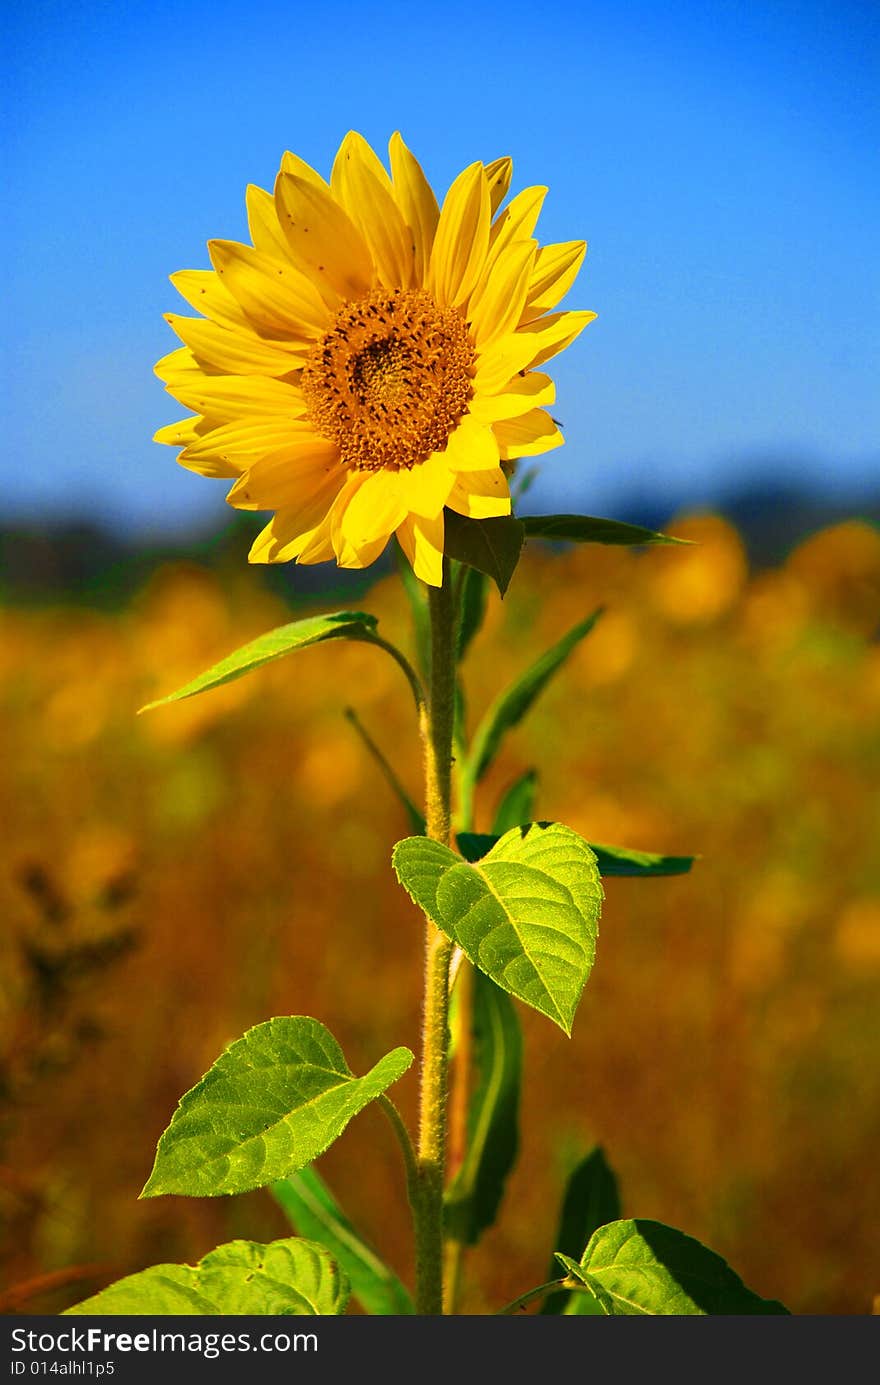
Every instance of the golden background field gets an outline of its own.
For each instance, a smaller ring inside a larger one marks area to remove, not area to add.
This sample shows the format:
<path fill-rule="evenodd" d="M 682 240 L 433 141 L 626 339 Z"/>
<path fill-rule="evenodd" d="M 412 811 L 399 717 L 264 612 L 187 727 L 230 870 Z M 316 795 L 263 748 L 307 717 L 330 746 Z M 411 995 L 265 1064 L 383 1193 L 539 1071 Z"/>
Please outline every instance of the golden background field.
<path fill-rule="evenodd" d="M 808 537 L 780 568 L 750 575 L 738 534 L 719 517 L 681 518 L 673 528 L 699 546 L 642 553 L 592 547 L 556 555 L 530 545 L 503 605 L 493 596 L 484 632 L 464 664 L 472 721 L 502 684 L 601 601 L 608 612 L 506 745 L 482 796 L 479 827 L 486 831 L 495 798 L 526 767 L 541 764 L 538 816 L 561 820 L 593 840 L 701 857 L 690 876 L 608 882 L 597 959 L 569 1041 L 537 1014 L 520 1010 L 527 1042 L 522 1154 L 499 1222 L 468 1261 L 466 1311 L 486 1312 L 545 1277 L 564 1176 L 580 1153 L 599 1140 L 621 1179 L 625 1214 L 660 1218 L 701 1238 L 726 1256 L 751 1287 L 802 1313 L 867 1313 L 879 1288 L 873 1242 L 880 1217 L 876 1164 L 880 1119 L 876 1034 L 880 981 L 880 649 L 880 534 L 856 520 Z M 248 568 L 224 580 L 195 565 L 163 568 L 121 614 L 61 606 L 5 610 L 0 628 L 3 860 L 0 882 L 3 1278 L 6 1308 L 53 1313 L 119 1275 L 165 1259 L 195 1260 L 222 1239 L 285 1235 L 285 1222 L 266 1193 L 216 1200 L 136 1200 L 176 1100 L 244 1028 L 276 1014 L 314 1014 L 336 1034 L 357 1073 L 399 1042 L 417 1047 L 421 924 L 389 868 L 390 848 L 410 827 L 342 712 L 351 704 L 418 796 L 419 762 L 411 702 L 399 670 L 377 650 L 341 644 L 315 648 L 202 698 L 136 718 L 140 704 L 176 687 L 242 642 L 292 615 Z M 319 1165 L 350 1214 L 407 1277 L 411 1254 L 399 1152 L 380 1114 L 368 1109 Z M 388 639 L 410 640 L 399 581 L 387 577 L 364 600 Z M 98 1267 L 55 1289 L 29 1282 L 67 1266 Z M 395 1092 L 409 1119 L 415 1110 L 413 1074 Z"/>

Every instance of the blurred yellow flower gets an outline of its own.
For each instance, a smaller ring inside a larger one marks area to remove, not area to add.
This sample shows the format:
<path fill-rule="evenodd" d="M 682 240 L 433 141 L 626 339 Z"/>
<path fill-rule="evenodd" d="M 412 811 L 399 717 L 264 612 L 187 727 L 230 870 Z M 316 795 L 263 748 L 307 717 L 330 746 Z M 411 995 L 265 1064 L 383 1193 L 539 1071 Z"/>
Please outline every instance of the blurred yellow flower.
<path fill-rule="evenodd" d="M 227 500 L 239 509 L 276 511 L 250 551 L 251 562 L 336 560 L 343 567 L 367 567 L 396 533 L 419 578 L 439 586 L 444 538 L 443 506 L 477 519 L 510 513 L 510 497 L 503 462 L 548 451 L 564 440 L 545 409 L 555 398 L 553 382 L 537 368 L 569 344 L 596 314 L 582 311 L 552 312 L 577 275 L 586 247 L 582 241 L 539 247 L 533 235 L 546 187 L 528 187 L 499 211 L 510 186 L 512 161 L 474 162 L 455 179 L 440 209 L 420 166 L 397 133 L 390 139 L 390 174 L 364 139 L 352 131 L 342 142 L 328 183 L 299 157 L 285 153 L 273 195 L 251 185 L 246 195 L 252 246 L 219 239 L 208 243 L 213 270 L 186 270 L 170 276 L 178 291 L 203 317 L 166 316 L 184 344 L 155 368 L 171 394 L 198 416 L 160 429 L 155 440 L 184 448 L 179 461 L 204 476 L 236 478 Z"/>

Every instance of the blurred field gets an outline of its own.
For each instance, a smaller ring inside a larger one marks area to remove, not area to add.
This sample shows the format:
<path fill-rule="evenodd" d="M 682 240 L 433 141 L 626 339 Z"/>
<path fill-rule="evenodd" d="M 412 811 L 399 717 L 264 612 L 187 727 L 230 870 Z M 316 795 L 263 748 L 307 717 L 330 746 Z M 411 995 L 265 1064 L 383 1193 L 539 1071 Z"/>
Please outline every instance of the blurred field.
<path fill-rule="evenodd" d="M 544 1278 L 566 1169 L 596 1139 L 620 1174 L 626 1213 L 660 1218 L 700 1237 L 725 1255 L 751 1286 L 802 1313 L 867 1313 L 878 1290 L 880 1099 L 877 1040 L 880 964 L 880 533 L 854 520 L 806 539 L 781 568 L 750 575 L 738 535 L 721 518 L 680 519 L 673 531 L 700 539 L 700 547 L 633 554 L 597 547 L 555 555 L 530 546 L 503 607 L 496 599 L 466 665 L 472 718 L 508 678 L 599 602 L 609 610 L 508 744 L 483 797 L 479 827 L 485 831 L 495 796 L 526 766 L 543 764 L 538 810 L 599 841 L 702 856 L 690 877 L 608 883 L 598 957 L 570 1042 L 536 1014 L 521 1011 L 528 1047 L 524 1150 L 501 1221 L 469 1260 L 469 1311 L 487 1311 Z M 28 1312 L 56 1312 L 115 1276 L 163 1259 L 194 1260 L 221 1239 L 285 1235 L 285 1224 L 266 1193 L 228 1200 L 135 1200 L 177 1098 L 243 1028 L 279 1013 L 315 1014 L 331 1027 L 358 1072 L 399 1042 L 417 1047 L 421 923 L 391 875 L 390 848 L 409 826 L 341 713 L 350 702 L 418 796 L 419 763 L 409 694 L 397 668 L 378 651 L 339 644 L 311 650 L 205 697 L 137 719 L 134 710 L 291 613 L 244 567 L 231 583 L 193 565 L 163 569 L 120 615 L 57 607 L 4 612 L 0 629 L 0 815 L 4 824 L 0 893 L 3 1281 L 7 1289 L 66 1266 L 103 1265 L 75 1285 L 5 1301 Z M 403 1273 L 412 1268 L 399 1154 L 380 1114 L 365 1111 L 320 1166 L 348 1210 Z M 366 598 L 389 639 L 410 639 L 398 580 L 385 578 Z M 415 1106 L 412 1074 L 396 1093 L 409 1117 Z"/>

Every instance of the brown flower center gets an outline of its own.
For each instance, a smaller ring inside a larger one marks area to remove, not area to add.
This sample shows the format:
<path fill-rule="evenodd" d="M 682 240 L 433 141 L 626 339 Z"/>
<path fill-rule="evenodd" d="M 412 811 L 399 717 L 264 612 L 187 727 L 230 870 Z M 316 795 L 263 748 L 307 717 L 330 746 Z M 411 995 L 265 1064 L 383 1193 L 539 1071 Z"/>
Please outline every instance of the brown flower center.
<path fill-rule="evenodd" d="M 304 369 L 302 383 L 312 423 L 322 435 L 338 443 L 343 463 L 364 470 L 412 468 L 436 451 L 442 451 L 466 410 L 472 394 L 475 354 L 464 319 L 456 309 L 440 308 L 425 290 L 384 290 L 342 307 L 331 330 L 316 344 Z"/>

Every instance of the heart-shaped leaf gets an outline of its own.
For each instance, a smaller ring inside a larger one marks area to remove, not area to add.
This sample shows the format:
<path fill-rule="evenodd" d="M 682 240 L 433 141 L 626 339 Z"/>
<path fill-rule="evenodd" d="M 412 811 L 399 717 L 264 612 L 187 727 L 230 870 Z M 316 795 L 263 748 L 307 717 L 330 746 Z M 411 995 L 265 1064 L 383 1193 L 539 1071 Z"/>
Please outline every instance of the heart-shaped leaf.
<path fill-rule="evenodd" d="M 461 947 L 472 963 L 502 988 L 548 1016 L 568 1034 L 580 996 L 592 966 L 603 893 L 593 851 L 578 834 L 561 824 L 533 823 L 507 832 L 477 864 L 469 864 L 447 847 L 425 838 L 407 838 L 394 848 L 393 862 L 400 882 L 436 925 Z"/>
<path fill-rule="evenodd" d="M 350 1292 L 345 1274 L 339 1270 L 324 1247 L 306 1240 L 290 1238 L 264 1245 L 244 1240 L 233 1241 L 211 1251 L 195 1266 L 163 1263 L 126 1277 L 66 1311 L 71 1315 L 338 1315 L 344 1313 Z"/>
<path fill-rule="evenodd" d="M 579 1263 L 561 1253 L 557 1257 L 571 1275 L 592 1290 L 606 1315 L 783 1315 L 788 1312 L 779 1301 L 763 1299 L 745 1286 L 741 1279 L 719 1255 L 684 1233 L 652 1220 L 634 1219 L 611 1222 L 594 1232 Z"/>
<path fill-rule="evenodd" d="M 316 1019 L 296 1016 L 274 1018 L 255 1027 L 228 1047 L 198 1084 L 184 1095 L 158 1146 L 154 1168 L 141 1197 L 171 1194 L 206 1196 L 243 1192 L 270 1184 L 311 1163 L 342 1133 L 350 1120 L 406 1071 L 414 1057 L 406 1047 L 392 1050 L 363 1078 L 354 1077 L 334 1036 Z"/>

